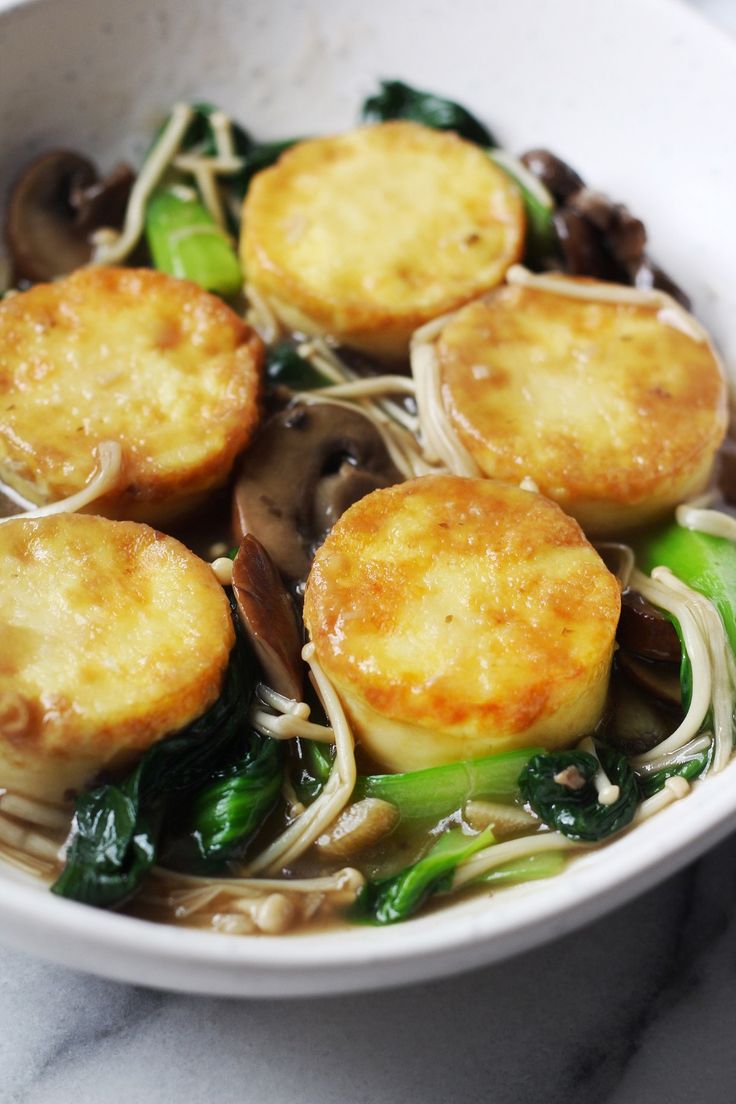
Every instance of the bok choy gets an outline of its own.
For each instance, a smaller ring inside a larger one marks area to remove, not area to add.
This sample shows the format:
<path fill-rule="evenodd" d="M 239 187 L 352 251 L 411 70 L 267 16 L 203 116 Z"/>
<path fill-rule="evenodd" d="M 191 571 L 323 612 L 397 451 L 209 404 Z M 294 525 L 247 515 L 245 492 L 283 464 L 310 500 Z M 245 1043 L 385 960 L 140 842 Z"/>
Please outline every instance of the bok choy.
<path fill-rule="evenodd" d="M 613 749 L 600 744 L 597 749 L 600 761 L 583 750 L 542 753 L 532 757 L 522 771 L 519 782 L 522 795 L 536 814 L 548 827 L 558 830 L 570 839 L 588 842 L 597 842 L 626 827 L 632 821 L 639 799 L 637 780 L 625 757 Z M 601 765 L 611 782 L 619 788 L 619 797 L 611 804 L 601 804 L 594 781 Z"/>
<path fill-rule="evenodd" d="M 235 851 L 258 826 L 278 797 L 283 769 L 281 749 L 248 732 L 247 716 L 254 680 L 240 639 L 233 649 L 220 696 L 210 709 L 180 731 L 151 746 L 131 773 L 121 781 L 97 786 L 77 799 L 64 869 L 51 890 L 58 895 L 102 907 L 120 907 L 135 894 L 148 870 L 156 861 L 170 825 L 176 825 L 173 809 L 184 800 L 191 813 L 187 828 L 195 836 L 201 857 L 221 860 Z"/>
<path fill-rule="evenodd" d="M 474 836 L 468 836 L 459 828 L 447 830 L 442 834 L 426 856 L 391 878 L 367 884 L 360 892 L 354 911 L 354 917 L 368 918 L 381 925 L 393 923 L 403 920 L 414 914 L 431 895 L 450 887 L 452 877 L 458 865 L 481 849 L 494 843 L 493 833 L 488 829 Z"/>

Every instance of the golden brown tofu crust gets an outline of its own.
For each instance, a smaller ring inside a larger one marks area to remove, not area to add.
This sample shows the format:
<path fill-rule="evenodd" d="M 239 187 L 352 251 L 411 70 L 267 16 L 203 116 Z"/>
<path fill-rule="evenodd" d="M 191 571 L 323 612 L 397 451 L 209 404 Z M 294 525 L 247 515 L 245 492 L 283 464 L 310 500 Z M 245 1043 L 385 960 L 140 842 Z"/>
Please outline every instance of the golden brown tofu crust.
<path fill-rule="evenodd" d="M 322 665 L 336 686 L 366 746 L 377 759 L 395 769 L 410 769 L 540 742 L 548 746 L 568 745 L 598 721 L 604 700 L 620 603 L 618 584 L 586 540 L 578 524 L 543 497 L 497 481 L 431 475 L 372 493 L 350 508 L 337 523 L 316 556 L 306 591 L 304 618 Z"/>
<path fill-rule="evenodd" d="M 0 787 L 55 801 L 90 781 L 99 771 L 126 767 L 149 746 L 199 716 L 217 699 L 234 637 L 229 604 L 210 567 L 175 540 L 139 523 L 114 521 L 89 515 L 64 514 L 36 520 L 15 519 L 0 526 L 0 773 Z"/>
<path fill-rule="evenodd" d="M 685 333 L 658 305 L 589 301 L 530 287 L 506 286 L 465 307 L 449 320 L 436 341 L 444 405 L 457 432 L 483 472 L 495 478 L 517 481 L 529 475 L 543 492 L 579 520 L 588 533 L 608 533 L 653 521 L 704 486 L 727 425 L 727 390 L 722 370 L 710 344 Z"/>
<path fill-rule="evenodd" d="M 452 134 L 434 131 L 409 121 L 395 121 L 301 143 L 286 152 L 275 165 L 255 176 L 244 205 L 241 253 L 248 280 L 272 301 L 288 322 L 311 332 L 327 332 L 346 342 L 391 356 L 404 355 L 411 332 L 421 324 L 468 301 L 497 284 L 522 252 L 525 226 L 523 208 L 517 189 L 480 148 Z"/>
<path fill-rule="evenodd" d="M 249 441 L 258 422 L 263 352 L 261 340 L 225 303 L 191 283 L 155 271 L 90 266 L 52 284 L 40 285 L 0 302 L 0 478 L 34 502 L 45 503 L 66 497 L 84 488 L 96 466 L 94 450 L 102 441 L 119 441 L 123 451 L 123 471 L 119 485 L 94 505 L 95 514 L 159 522 L 187 511 L 206 491 L 225 482 L 236 456 Z"/>

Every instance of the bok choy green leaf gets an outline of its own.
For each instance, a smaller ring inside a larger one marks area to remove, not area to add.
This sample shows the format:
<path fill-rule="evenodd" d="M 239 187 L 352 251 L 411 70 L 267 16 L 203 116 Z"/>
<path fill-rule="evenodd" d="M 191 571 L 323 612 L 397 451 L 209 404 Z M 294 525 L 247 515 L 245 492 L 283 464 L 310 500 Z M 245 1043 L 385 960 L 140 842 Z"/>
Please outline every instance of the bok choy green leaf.
<path fill-rule="evenodd" d="M 493 833 L 488 829 L 475 836 L 470 837 L 457 827 L 443 833 L 426 856 L 391 878 L 369 883 L 362 889 L 355 906 L 354 916 L 370 919 L 379 924 L 384 925 L 404 920 L 416 912 L 431 895 L 449 887 L 453 875 L 458 865 L 481 849 L 494 843 Z"/>
<path fill-rule="evenodd" d="M 465 108 L 456 102 L 439 96 L 433 93 L 416 89 L 398 80 L 386 80 L 380 82 L 380 92 L 364 100 L 362 118 L 365 123 L 383 122 L 395 119 L 404 119 L 413 121 L 434 129 L 453 131 L 469 141 L 484 147 L 495 147 L 497 143 L 489 130 Z"/>
<path fill-rule="evenodd" d="M 364 776 L 358 779 L 353 800 L 368 797 L 380 798 L 393 804 L 399 809 L 402 820 L 429 818 L 440 819 L 461 808 L 467 800 L 479 797 L 510 802 L 519 796 L 519 775 L 528 760 L 541 752 L 536 748 L 525 748 L 496 754 L 478 759 L 399 774 Z"/>
<path fill-rule="evenodd" d="M 213 705 L 191 724 L 152 746 L 129 775 L 120 781 L 97 786 L 77 799 L 65 866 L 51 890 L 58 895 L 102 907 L 119 907 L 134 895 L 157 856 L 174 801 L 191 800 L 198 817 L 193 824 L 200 835 L 202 853 L 209 857 L 224 857 L 250 834 L 272 805 L 281 781 L 281 753 L 248 732 L 247 713 L 255 680 L 239 637 L 230 658 L 221 694 Z"/>
<path fill-rule="evenodd" d="M 234 857 L 260 826 L 276 804 L 281 791 L 283 768 L 283 747 L 278 741 L 254 735 L 249 748 L 243 757 L 222 770 L 218 776 L 198 790 L 192 797 L 185 819 L 186 830 L 194 841 L 200 858 L 208 863 L 218 863 Z"/>
<path fill-rule="evenodd" d="M 594 756 L 582 751 L 545 752 L 531 758 L 521 773 L 519 784 L 523 797 L 544 823 L 574 840 L 597 842 L 624 828 L 633 818 L 639 799 L 637 780 L 625 757 L 613 749 L 600 744 L 597 749 L 601 765 L 612 783 L 619 787 L 619 798 L 611 804 L 604 805 L 599 802 L 594 780 L 600 765 Z M 575 785 L 558 780 L 571 769 L 575 772 L 577 780 Z"/>

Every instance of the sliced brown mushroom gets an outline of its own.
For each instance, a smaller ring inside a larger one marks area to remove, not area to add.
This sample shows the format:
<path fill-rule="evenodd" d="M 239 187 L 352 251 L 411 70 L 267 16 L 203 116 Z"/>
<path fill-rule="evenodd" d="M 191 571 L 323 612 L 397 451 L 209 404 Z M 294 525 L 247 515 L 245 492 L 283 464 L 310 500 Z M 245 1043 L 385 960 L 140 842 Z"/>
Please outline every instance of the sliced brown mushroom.
<path fill-rule="evenodd" d="M 643 222 L 631 214 L 623 204 L 615 203 L 602 193 L 587 188 L 583 188 L 568 199 L 567 204 L 568 209 L 583 217 L 602 234 L 606 249 L 615 263 L 626 269 L 630 266 L 639 264 L 644 254 L 647 238 Z"/>
<path fill-rule="evenodd" d="M 481 799 L 469 799 L 463 809 L 463 818 L 470 827 L 476 831 L 482 831 L 489 827 L 493 829 L 494 835 L 501 837 L 512 835 L 519 832 L 528 832 L 535 829 L 539 823 L 538 819 L 519 806 L 502 804 Z"/>
<path fill-rule="evenodd" d="M 736 505 L 736 439 L 728 435 L 724 441 L 718 454 L 717 469 L 717 486 L 724 499 L 725 504 L 732 506 Z"/>
<path fill-rule="evenodd" d="M 103 227 L 117 229 L 121 227 L 123 223 L 131 190 L 135 180 L 135 175 L 128 164 L 118 163 L 105 178 L 98 179 L 85 187 L 74 188 L 70 195 L 70 203 L 76 214 L 75 225 L 79 232 L 89 235 L 95 230 Z"/>
<path fill-rule="evenodd" d="M 605 247 L 601 233 L 585 216 L 565 206 L 556 211 L 553 216 L 553 220 L 566 271 L 572 275 L 585 276 L 603 280 L 612 280 L 618 278 L 619 274 Z"/>
<path fill-rule="evenodd" d="M 399 821 L 399 812 L 395 805 L 378 798 L 365 798 L 344 809 L 333 823 L 315 840 L 315 848 L 322 854 L 342 860 L 346 859 L 368 848 L 390 832 Z"/>
<path fill-rule="evenodd" d="M 12 190 L 6 216 L 5 233 L 16 280 L 45 281 L 65 274 L 87 263 L 91 256 L 90 233 L 99 226 L 120 226 L 134 176 L 127 166 L 117 166 L 106 180 L 100 180 L 93 163 L 73 151 L 60 150 L 43 154 L 27 166 Z"/>
<path fill-rule="evenodd" d="M 617 639 L 622 648 L 649 659 L 674 663 L 679 663 L 681 656 L 681 648 L 679 639 L 672 623 L 637 591 L 628 589 L 622 595 L 621 613 L 617 631 Z"/>
<path fill-rule="evenodd" d="M 604 738 L 626 754 L 638 755 L 659 744 L 675 731 L 682 718 L 682 708 L 674 708 L 643 690 L 622 672 L 619 661 L 620 653 L 617 653 L 611 685 L 611 692 Z"/>
<path fill-rule="evenodd" d="M 521 161 L 542 183 L 546 187 L 557 203 L 562 203 L 570 196 L 584 187 L 583 179 L 565 162 L 550 151 L 545 149 L 533 149 L 522 155 Z"/>
<path fill-rule="evenodd" d="M 306 579 L 314 553 L 338 518 L 347 507 L 371 491 L 400 482 L 402 477 L 392 462 L 378 429 L 358 411 L 328 403 L 297 403 L 271 417 L 243 459 L 234 490 L 233 523 L 236 541 L 249 532 L 256 536 L 283 575 L 292 582 Z"/>
<path fill-rule="evenodd" d="M 653 262 L 646 252 L 646 228 L 623 204 L 614 202 L 604 195 L 587 188 L 575 170 L 547 149 L 533 149 L 524 154 L 521 159 L 528 169 L 545 185 L 557 204 L 553 219 L 566 271 L 572 274 L 628 284 L 644 289 L 654 288 L 666 292 L 689 310 L 689 298 L 660 267 Z"/>
<path fill-rule="evenodd" d="M 637 686 L 646 693 L 653 696 L 667 705 L 677 707 L 681 706 L 681 687 L 679 665 L 672 663 L 664 663 L 644 659 L 620 648 L 617 654 L 618 668 Z"/>
<path fill-rule="evenodd" d="M 303 665 L 301 659 L 302 636 L 297 623 L 295 608 L 276 568 L 263 547 L 253 535 L 248 534 L 243 539 L 233 564 L 232 583 L 240 619 L 270 687 L 289 698 L 301 700 L 303 693 Z"/>

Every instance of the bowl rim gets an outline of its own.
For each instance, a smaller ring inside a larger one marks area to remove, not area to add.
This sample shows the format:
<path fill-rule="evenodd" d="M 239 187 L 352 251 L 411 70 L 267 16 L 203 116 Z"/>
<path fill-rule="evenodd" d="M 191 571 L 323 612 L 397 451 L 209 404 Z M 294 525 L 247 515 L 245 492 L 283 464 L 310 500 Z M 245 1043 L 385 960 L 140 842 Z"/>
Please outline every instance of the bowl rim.
<path fill-rule="evenodd" d="M 287 936 L 233 936 L 157 923 L 97 909 L 53 896 L 41 885 L 3 874 L 7 866 L 0 861 L 0 931 L 10 942 L 60 962 L 69 962 L 111 977 L 190 991 L 249 996 L 300 995 L 382 987 L 427 979 L 509 956 L 580 926 L 668 877 L 736 827 L 736 758 L 721 775 L 694 786 L 691 795 L 571 866 L 561 877 L 502 892 L 488 908 L 481 897 L 386 929 L 355 928 Z M 649 7 L 666 16 L 676 10 L 708 46 L 724 51 L 736 75 L 736 41 L 685 0 L 645 0 Z M 0 27 L 7 16 L 49 4 L 52 0 L 0 0 Z M 607 861 L 594 861 L 605 853 Z"/>
<path fill-rule="evenodd" d="M 81 943 L 89 951 L 117 952 L 119 958 L 89 966 L 95 973 L 169 988 L 247 996 L 299 995 L 384 987 L 453 973 L 473 965 L 510 957 L 526 948 L 565 934 L 650 888 L 709 848 L 736 826 L 736 759 L 718 776 L 695 785 L 689 795 L 608 843 L 573 862 L 559 877 L 506 890 L 496 896 L 490 909 L 483 896 L 388 928 L 371 928 L 370 940 L 362 926 L 283 936 L 237 936 L 164 924 L 97 909 L 52 895 L 42 884 L 2 877 L 0 916 L 15 944 L 38 950 L 38 933 L 45 933 L 51 941 L 41 949 L 45 957 L 68 963 L 68 946 Z M 345 971 L 351 967 L 359 973 L 347 986 Z M 698 814 L 694 831 L 687 811 Z M 75 955 L 75 965 L 84 966 L 84 956 Z M 204 968 L 208 974 L 204 980 L 196 972 Z"/>

